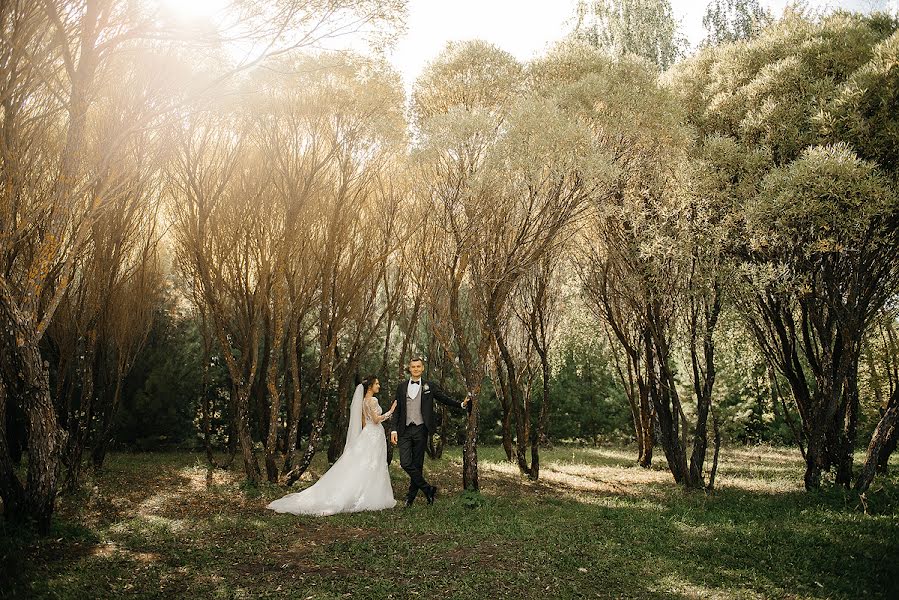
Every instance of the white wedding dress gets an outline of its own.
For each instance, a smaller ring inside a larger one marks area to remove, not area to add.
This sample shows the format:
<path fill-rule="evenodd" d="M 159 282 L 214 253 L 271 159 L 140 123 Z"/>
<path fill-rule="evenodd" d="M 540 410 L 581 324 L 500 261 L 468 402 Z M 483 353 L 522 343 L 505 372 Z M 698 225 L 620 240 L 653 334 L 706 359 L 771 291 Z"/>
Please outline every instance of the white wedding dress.
<path fill-rule="evenodd" d="M 359 385 L 356 391 L 351 407 L 347 439 L 343 454 L 315 484 L 297 493 L 289 494 L 268 504 L 266 508 L 281 513 L 305 514 L 322 516 L 345 512 L 388 509 L 396 506 L 386 460 L 386 441 L 384 428 L 377 418 L 381 415 L 381 408 L 376 398 L 363 399 L 363 386 Z M 366 426 L 361 425 L 364 416 Z"/>

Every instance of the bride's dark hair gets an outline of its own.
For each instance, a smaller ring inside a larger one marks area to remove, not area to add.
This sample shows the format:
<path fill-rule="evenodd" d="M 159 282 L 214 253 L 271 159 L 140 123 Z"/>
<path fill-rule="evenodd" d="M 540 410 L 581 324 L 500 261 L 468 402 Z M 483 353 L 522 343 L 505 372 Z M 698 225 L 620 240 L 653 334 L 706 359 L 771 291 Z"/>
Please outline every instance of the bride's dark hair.
<path fill-rule="evenodd" d="M 373 384 L 378 378 L 375 374 L 366 376 L 360 383 L 364 386 L 364 390 L 367 394 Z"/>

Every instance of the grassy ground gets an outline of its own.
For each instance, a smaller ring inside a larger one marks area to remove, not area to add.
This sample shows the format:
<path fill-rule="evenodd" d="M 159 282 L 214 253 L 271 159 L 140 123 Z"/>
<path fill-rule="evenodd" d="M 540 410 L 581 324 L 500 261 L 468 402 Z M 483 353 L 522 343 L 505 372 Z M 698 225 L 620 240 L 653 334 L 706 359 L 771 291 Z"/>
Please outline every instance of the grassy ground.
<path fill-rule="evenodd" d="M 482 497 L 462 494 L 460 456 L 451 450 L 441 461 L 426 461 L 426 476 L 442 488 L 436 504 L 428 508 L 421 497 L 414 508 L 320 518 L 272 514 L 263 507 L 286 490 L 266 484 L 254 490 L 242 486 L 240 473 L 216 472 L 208 482 L 202 456 L 189 454 L 113 454 L 104 473 L 82 496 L 62 502 L 51 538 L 0 529 L 0 597 L 83 598 L 429 598 L 899 598 L 899 477 L 877 480 L 864 506 L 856 495 L 831 487 L 812 495 L 801 490 L 802 463 L 795 451 L 769 448 L 723 449 L 718 490 L 711 494 L 682 492 L 660 465 L 648 471 L 633 466 L 633 453 L 625 449 L 559 448 L 543 454 L 542 480 L 535 484 L 522 479 L 496 448 L 480 452 Z M 401 498 L 408 481 L 395 463 L 390 469 L 397 498 Z M 325 467 L 322 456 L 302 487 L 317 477 Z"/>

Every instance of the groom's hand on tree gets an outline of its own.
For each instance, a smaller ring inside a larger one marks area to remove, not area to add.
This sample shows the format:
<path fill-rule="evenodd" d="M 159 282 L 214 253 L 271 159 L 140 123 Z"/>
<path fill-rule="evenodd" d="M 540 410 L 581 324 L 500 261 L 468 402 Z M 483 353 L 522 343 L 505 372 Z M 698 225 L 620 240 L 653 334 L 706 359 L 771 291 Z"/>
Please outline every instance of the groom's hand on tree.
<path fill-rule="evenodd" d="M 469 392 L 466 397 L 461 404 L 462 408 L 466 410 L 470 414 L 472 410 L 472 394 Z"/>
<path fill-rule="evenodd" d="M 391 442 L 393 445 L 397 445 L 398 441 L 398 436 L 396 431 L 392 431 L 390 435 Z"/>

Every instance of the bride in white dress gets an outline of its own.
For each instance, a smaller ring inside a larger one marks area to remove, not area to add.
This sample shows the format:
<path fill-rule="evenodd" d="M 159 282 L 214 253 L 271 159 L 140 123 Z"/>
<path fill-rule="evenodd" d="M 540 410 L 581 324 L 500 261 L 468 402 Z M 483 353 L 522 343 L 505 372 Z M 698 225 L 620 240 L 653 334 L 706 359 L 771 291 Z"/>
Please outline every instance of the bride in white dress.
<path fill-rule="evenodd" d="M 356 388 L 351 407 L 347 437 L 343 454 L 315 484 L 297 493 L 289 494 L 268 504 L 266 508 L 282 513 L 305 514 L 324 516 L 338 513 L 393 508 L 395 504 L 386 458 L 386 438 L 382 423 L 392 415 L 396 402 L 387 413 L 383 413 L 375 395 L 381 387 L 376 377 L 371 376 Z"/>

